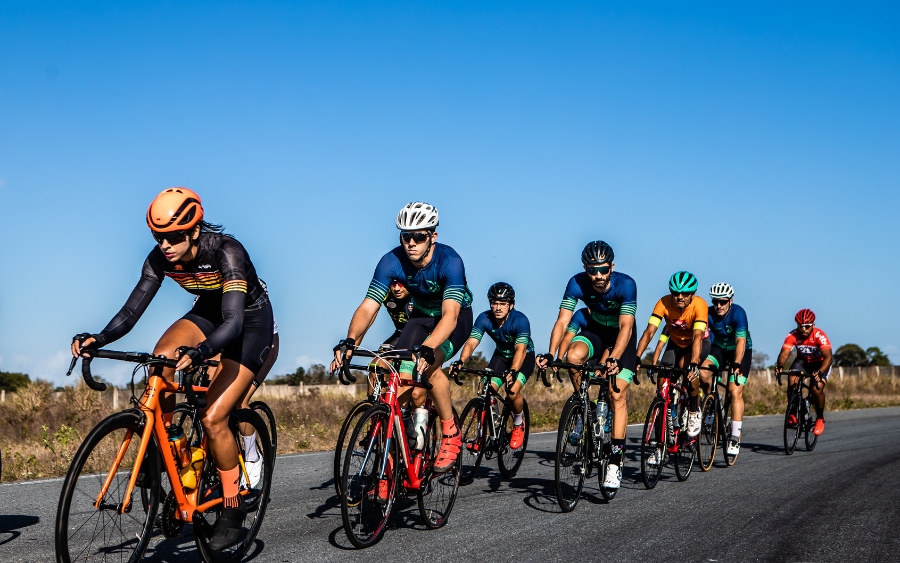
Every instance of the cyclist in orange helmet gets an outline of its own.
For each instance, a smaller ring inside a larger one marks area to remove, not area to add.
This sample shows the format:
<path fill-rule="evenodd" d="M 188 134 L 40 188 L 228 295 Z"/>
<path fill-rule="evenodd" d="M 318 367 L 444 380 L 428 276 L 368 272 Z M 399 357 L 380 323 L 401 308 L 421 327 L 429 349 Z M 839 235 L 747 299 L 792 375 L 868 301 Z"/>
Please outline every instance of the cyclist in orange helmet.
<path fill-rule="evenodd" d="M 780 353 L 776 361 L 775 372 L 780 381 L 780 375 L 792 351 L 796 348 L 797 355 L 790 369 L 803 371 L 813 377 L 814 383 L 809 390 L 815 399 L 816 420 L 813 432 L 817 437 L 824 432 L 825 385 L 830 374 L 833 361 L 832 346 L 825 332 L 815 326 L 816 315 L 809 309 L 802 309 L 795 315 L 796 329 L 791 331 L 786 337 Z M 800 378 L 792 375 L 788 379 L 787 397 L 789 402 L 798 389 Z M 796 420 L 788 421 L 792 424 L 797 424 Z"/>
<path fill-rule="evenodd" d="M 200 197 L 188 188 L 174 187 L 163 191 L 151 202 L 145 218 L 157 243 L 145 260 L 139 282 L 120 311 L 99 334 L 77 334 L 72 345 L 72 354 L 79 356 L 83 347 L 102 347 L 123 337 L 133 328 L 167 276 L 198 298 L 192 309 L 168 328 L 154 348 L 154 354 L 178 359 L 177 369 L 182 370 L 221 353 L 220 367 L 207 392 L 208 405 L 202 412 L 202 422 L 221 481 L 224 506 L 209 542 L 210 547 L 218 551 L 239 543 L 246 507 L 239 491 L 242 484 L 237 445 L 228 426 L 229 415 L 247 394 L 256 374 L 262 370 L 273 346 L 274 316 L 267 292 L 243 246 L 219 226 L 206 222 Z M 171 423 L 176 396 L 169 394 L 161 398 L 165 423 Z M 174 370 L 166 369 L 161 374 L 171 381 L 174 376 Z M 250 459 L 255 448 L 245 452 L 247 462 L 254 463 L 260 459 Z"/>

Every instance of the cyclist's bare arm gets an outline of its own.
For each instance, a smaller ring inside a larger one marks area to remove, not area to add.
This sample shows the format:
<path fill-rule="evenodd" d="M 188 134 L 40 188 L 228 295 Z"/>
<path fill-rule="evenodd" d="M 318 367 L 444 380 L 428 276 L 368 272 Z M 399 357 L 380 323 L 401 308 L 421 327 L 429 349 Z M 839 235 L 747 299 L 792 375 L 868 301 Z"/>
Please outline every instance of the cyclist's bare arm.
<path fill-rule="evenodd" d="M 460 357 L 459 361 L 463 363 L 469 360 L 472 355 L 477 347 L 480 343 L 480 340 L 470 337 L 466 342 L 463 347 L 460 353 Z"/>
<path fill-rule="evenodd" d="M 576 334 L 569 331 L 566 331 L 563 336 L 559 346 L 558 355 L 557 357 L 561 358 L 565 358 L 572 341 L 576 335 Z"/>
<path fill-rule="evenodd" d="M 614 346 L 612 352 L 608 355 L 619 360 L 624 353 L 630 339 L 635 323 L 635 317 L 631 315 L 620 315 L 618 320 L 619 324 L 619 332 Z M 619 365 L 613 364 L 608 369 L 608 375 L 616 375 L 620 370 Z"/>
<path fill-rule="evenodd" d="M 559 347 L 567 331 L 566 330 L 575 312 L 564 308 L 560 308 L 558 318 L 551 332 L 550 345 L 548 353 L 557 358 L 561 357 Z M 546 363 L 539 359 L 542 367 Z"/>
<path fill-rule="evenodd" d="M 821 375 L 827 374 L 833 362 L 833 354 L 831 349 L 826 349 L 821 351 L 823 356 L 823 360 L 822 365 L 819 370 Z"/>
<path fill-rule="evenodd" d="M 648 347 L 652 339 L 658 330 L 658 326 L 657 326 L 649 322 L 638 344 L 637 351 L 637 356 L 641 358 Z"/>
<path fill-rule="evenodd" d="M 777 358 L 775 364 L 775 368 L 776 374 L 783 369 L 789 357 L 792 350 L 790 349 L 782 349 Z"/>
<path fill-rule="evenodd" d="M 366 332 L 372 324 L 377 315 L 381 305 L 373 299 L 365 298 L 353 315 L 347 334 L 347 338 L 352 338 L 356 343 L 360 343 Z M 339 351 L 335 351 L 334 360 L 331 365 L 331 370 L 334 371 L 343 365 L 343 359 Z"/>
<path fill-rule="evenodd" d="M 736 337 L 736 343 L 734 361 L 734 366 L 740 366 L 742 362 L 744 355 L 746 351 L 746 338 L 742 337 Z M 741 374 L 746 376 L 747 374 Z"/>
<path fill-rule="evenodd" d="M 514 356 L 510 365 L 510 369 L 516 372 L 520 370 L 525 359 L 527 351 L 527 345 L 523 343 L 515 345 L 515 349 Z"/>
<path fill-rule="evenodd" d="M 702 352 L 704 335 L 706 331 L 702 330 L 696 329 L 693 332 L 691 363 L 698 365 L 700 364 L 703 358 L 700 357 Z"/>

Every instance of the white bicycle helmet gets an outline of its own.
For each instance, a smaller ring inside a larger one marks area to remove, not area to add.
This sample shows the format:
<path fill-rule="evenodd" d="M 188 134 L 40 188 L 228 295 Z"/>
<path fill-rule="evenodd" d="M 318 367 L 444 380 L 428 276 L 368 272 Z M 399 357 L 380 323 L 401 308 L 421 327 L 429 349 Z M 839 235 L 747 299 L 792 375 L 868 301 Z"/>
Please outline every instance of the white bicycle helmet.
<path fill-rule="evenodd" d="M 709 294 L 711 299 L 729 299 L 733 298 L 734 294 L 733 288 L 728 283 L 721 282 L 711 286 Z"/>
<path fill-rule="evenodd" d="M 402 208 L 398 214 L 396 222 L 397 228 L 402 231 L 411 231 L 429 229 L 433 229 L 437 227 L 439 223 L 439 217 L 437 209 L 431 205 L 423 202 L 411 202 Z"/>

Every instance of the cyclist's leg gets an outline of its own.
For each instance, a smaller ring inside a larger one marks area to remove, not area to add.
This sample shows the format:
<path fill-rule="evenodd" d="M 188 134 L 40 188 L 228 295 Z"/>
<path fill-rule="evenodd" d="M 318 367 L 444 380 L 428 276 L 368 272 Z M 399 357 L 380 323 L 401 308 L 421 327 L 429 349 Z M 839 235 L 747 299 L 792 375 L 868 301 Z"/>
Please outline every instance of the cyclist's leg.
<path fill-rule="evenodd" d="M 798 392 L 799 390 L 800 377 L 791 374 L 788 378 L 788 385 L 786 391 L 788 402 L 790 402 L 794 393 Z M 792 364 L 790 368 L 791 371 L 798 370 L 808 374 L 812 372 L 808 367 L 807 363 L 801 358 L 797 357 Z"/>
<path fill-rule="evenodd" d="M 600 337 L 592 331 L 582 330 L 578 335 L 573 338 L 567 353 L 565 360 L 570 363 L 577 364 L 581 364 L 597 357 L 602 353 L 603 347 L 603 343 Z M 574 390 L 577 391 L 581 383 L 581 372 L 576 370 L 569 370 L 570 376 Z"/>
<path fill-rule="evenodd" d="M 518 426 L 522 424 L 522 413 L 524 409 L 524 399 L 521 392 L 524 386 L 534 369 L 535 365 L 535 356 L 534 352 L 528 352 L 520 369 L 516 374 L 516 376 L 507 394 L 512 403 L 512 409 L 514 416 L 514 424 Z"/>
<path fill-rule="evenodd" d="M 699 399 L 701 387 L 701 379 L 698 377 L 691 382 L 689 389 L 689 408 L 690 412 L 699 414 Z M 702 341 L 702 346 L 700 358 L 708 358 L 711 346 L 708 337 Z M 687 366 L 690 360 L 691 346 L 684 348 L 685 353 L 682 359 L 683 365 Z"/>
<path fill-rule="evenodd" d="M 742 375 L 736 378 L 733 374 L 729 375 L 728 384 L 728 391 L 731 397 L 732 421 L 732 438 L 739 441 L 742 428 L 742 420 L 744 409 L 743 391 L 745 387 L 751 365 L 752 349 L 746 349 L 740 367 Z"/>
<path fill-rule="evenodd" d="M 637 341 L 636 331 L 632 330 L 631 336 L 623 354 L 619 361 L 620 370 L 616 377 L 616 384 L 619 389 L 618 393 L 610 387 L 611 406 L 613 413 L 613 418 L 611 428 L 612 433 L 610 447 L 611 458 L 609 463 L 621 466 L 624 460 L 627 426 L 628 422 L 627 399 L 627 389 L 633 380 L 637 365 L 636 347 Z M 618 335 L 618 330 L 609 335 L 606 339 L 609 344 L 614 344 Z"/>
<path fill-rule="evenodd" d="M 153 351 L 153 355 L 162 355 L 168 358 L 175 358 L 177 348 L 182 346 L 195 347 L 205 340 L 208 335 L 215 329 L 215 325 L 208 320 L 193 313 L 189 313 L 171 325 L 160 338 Z M 163 420 L 167 423 L 171 422 L 171 418 L 175 407 L 176 398 L 174 393 L 165 393 L 160 398 L 160 405 L 164 413 Z M 167 381 L 174 381 L 174 369 L 155 367 Z"/>
<path fill-rule="evenodd" d="M 724 351 L 717 346 L 711 346 L 710 352 L 702 362 L 702 367 L 710 368 L 714 370 L 720 370 L 725 364 Z M 719 375 L 716 371 L 714 380 L 714 371 L 703 369 L 700 371 L 701 387 L 704 393 L 708 394 L 713 391 L 713 387 L 718 379 Z"/>
<path fill-rule="evenodd" d="M 825 393 L 825 386 L 827 379 L 830 374 L 830 369 L 829 373 L 821 374 L 822 380 L 817 386 L 815 379 L 810 379 L 810 393 L 813 397 L 813 401 L 816 411 L 817 419 L 824 421 Z M 810 364 L 810 371 L 813 372 L 820 369 L 822 364 L 818 363 L 816 364 Z"/>
<path fill-rule="evenodd" d="M 254 378 L 241 403 L 241 408 L 249 408 L 249 404 L 252 397 L 267 376 L 277 359 L 279 350 L 279 337 L 276 332 L 273 336 L 271 348 L 259 371 Z"/>

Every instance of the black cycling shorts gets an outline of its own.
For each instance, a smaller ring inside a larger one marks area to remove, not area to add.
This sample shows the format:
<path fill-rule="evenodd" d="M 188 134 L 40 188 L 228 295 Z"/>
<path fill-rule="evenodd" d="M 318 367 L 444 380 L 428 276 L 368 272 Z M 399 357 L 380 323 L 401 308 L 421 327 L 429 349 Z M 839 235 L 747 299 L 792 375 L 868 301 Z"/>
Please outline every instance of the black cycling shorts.
<path fill-rule="evenodd" d="M 383 343 L 380 347 L 380 349 L 395 348 L 397 347 L 397 343 L 402 333 L 403 332 L 399 330 L 395 330 L 395 332 L 387 339 Z"/>
<path fill-rule="evenodd" d="M 221 358 L 237 362 L 251 370 L 255 375 L 259 373 L 271 350 L 274 330 L 274 319 L 272 305 L 268 303 L 259 309 L 245 310 L 244 315 L 244 320 L 241 333 L 225 346 L 221 353 Z M 214 311 L 210 308 L 204 307 L 201 300 L 182 318 L 195 324 L 201 331 L 205 337 L 209 337 L 223 321 L 221 317 L 221 310 Z"/>
<path fill-rule="evenodd" d="M 606 327 L 596 323 L 589 323 L 573 340 L 580 339 L 588 341 L 592 350 L 591 359 L 599 360 L 602 356 L 605 349 L 612 349 L 615 345 L 620 331 L 619 327 Z M 637 360 L 636 350 L 637 346 L 636 332 L 633 330 L 622 356 L 619 360 L 619 367 L 621 371 L 629 370 L 627 374 L 620 373 L 619 378 L 630 382 L 636 370 Z"/>
<path fill-rule="evenodd" d="M 440 321 L 442 317 L 431 317 L 423 315 L 414 309 L 396 344 L 396 349 L 411 349 L 423 343 L 428 337 Z M 460 350 L 470 335 L 473 323 L 473 314 L 471 308 L 462 308 L 459 313 L 456 326 L 447 341 L 435 349 L 443 349 L 445 354 L 444 362 L 449 360 Z"/>
<path fill-rule="evenodd" d="M 676 344 L 670 339 L 667 344 L 660 362 L 674 365 L 677 367 L 682 358 L 685 358 L 684 368 L 690 363 L 693 345 L 692 343 L 683 348 Z M 702 340 L 702 347 L 700 355 L 700 359 L 701 363 L 710 354 L 711 344 L 709 337 Z"/>
<path fill-rule="evenodd" d="M 735 354 L 735 350 L 725 350 L 713 344 L 708 355 L 714 358 L 718 365 L 718 369 L 724 369 L 734 365 Z M 751 368 L 752 356 L 752 349 L 747 348 L 745 351 L 739 368 L 743 376 L 748 376 Z"/>
<path fill-rule="evenodd" d="M 809 362 L 799 357 L 797 357 L 792 364 L 790 370 L 798 370 L 802 371 L 811 377 L 814 372 L 821 369 L 823 362 Z M 832 369 L 830 367 L 827 373 L 821 374 L 823 379 L 827 381 Z"/>
<path fill-rule="evenodd" d="M 512 365 L 513 358 L 507 358 L 495 352 L 492 356 L 487 367 L 496 373 L 500 376 Z M 535 353 L 533 351 L 527 353 L 524 359 L 521 367 L 517 372 L 523 376 L 524 381 L 519 378 L 523 386 L 531 376 L 534 370 L 536 363 Z"/>

